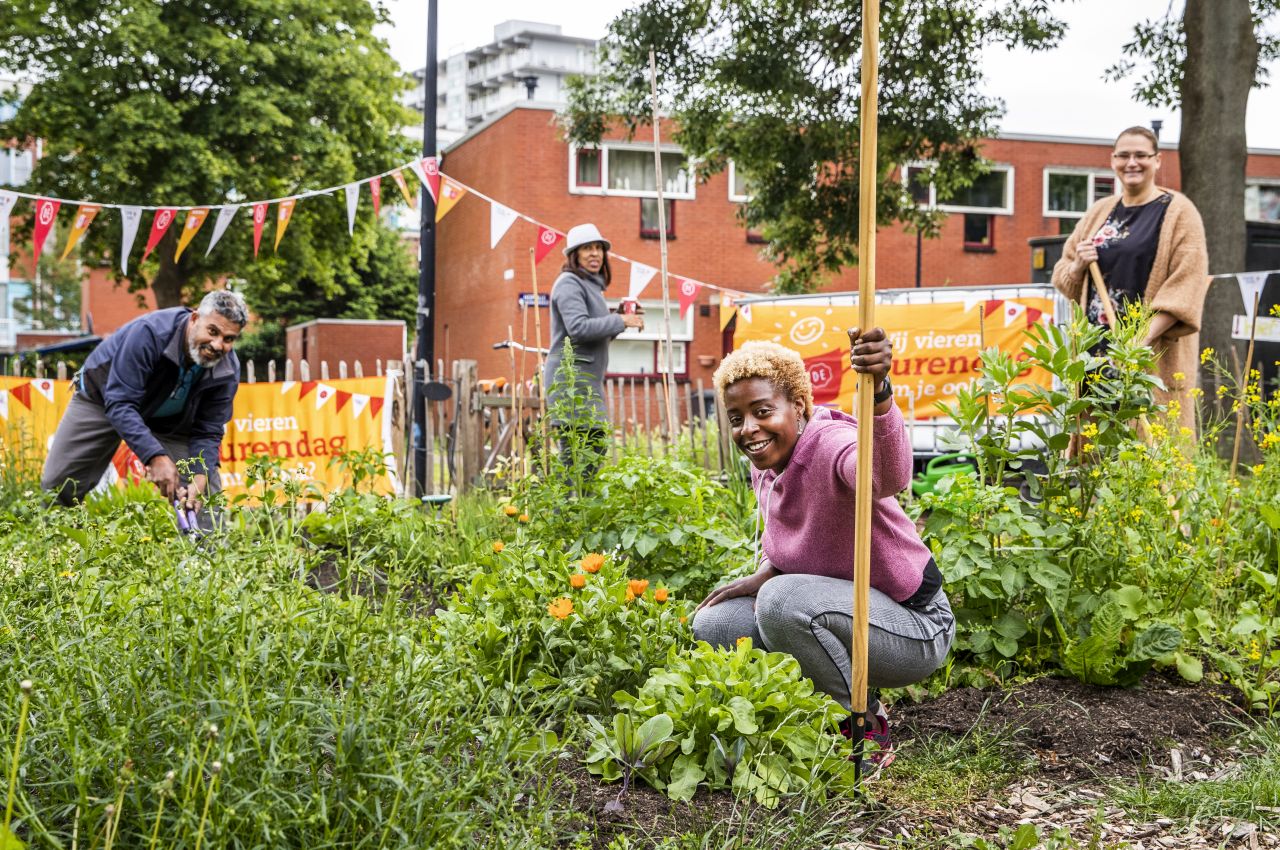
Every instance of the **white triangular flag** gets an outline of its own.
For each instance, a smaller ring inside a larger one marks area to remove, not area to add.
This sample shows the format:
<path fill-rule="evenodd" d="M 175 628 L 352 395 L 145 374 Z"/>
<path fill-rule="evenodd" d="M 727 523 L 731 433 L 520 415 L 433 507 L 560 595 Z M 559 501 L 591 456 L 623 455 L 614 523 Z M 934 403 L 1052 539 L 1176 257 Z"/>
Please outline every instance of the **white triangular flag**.
<path fill-rule="evenodd" d="M 1265 272 L 1252 272 L 1240 273 L 1236 275 L 1240 288 L 1247 320 L 1252 321 L 1255 297 L 1260 297 L 1263 288 L 1270 273 Z"/>
<path fill-rule="evenodd" d="M 335 388 L 324 383 L 318 382 L 316 389 L 316 409 L 319 410 L 326 403 L 334 397 L 336 391 Z"/>
<path fill-rule="evenodd" d="M 1004 326 L 1008 327 L 1026 312 L 1026 305 L 1011 301 L 1005 301 L 1003 306 L 1004 316 Z"/>
<path fill-rule="evenodd" d="M 8 418 L 8 390 L 0 390 L 0 418 L 7 420 Z"/>
<path fill-rule="evenodd" d="M 51 403 L 54 403 L 54 386 L 52 381 L 48 379 L 39 379 L 31 382 L 31 386 Z"/>
<path fill-rule="evenodd" d="M 365 394 L 352 393 L 351 403 L 353 412 L 353 419 L 358 418 L 370 401 L 370 396 Z"/>
<path fill-rule="evenodd" d="M 632 300 L 638 299 L 641 292 L 655 276 L 658 269 L 632 260 L 628 293 L 628 298 Z"/>
<path fill-rule="evenodd" d="M 211 240 L 206 251 L 206 257 L 222 237 L 239 207 L 232 205 L 223 205 L 219 210 Z"/>
<path fill-rule="evenodd" d="M 360 183 L 353 183 L 345 186 L 345 190 L 349 227 L 349 235 L 353 235 L 354 223 L 359 200 L 360 188 Z"/>
<path fill-rule="evenodd" d="M 0 268 L 7 269 L 10 247 L 10 225 L 9 221 L 12 210 L 18 198 L 17 194 L 9 191 L 0 191 Z"/>
<path fill-rule="evenodd" d="M 142 208 L 138 206 L 126 206 L 121 208 L 122 224 L 121 266 L 123 275 L 128 273 L 128 257 L 135 239 L 142 214 Z"/>
<path fill-rule="evenodd" d="M 987 297 L 987 293 L 968 293 L 963 296 L 963 312 L 967 313 L 980 304 L 985 304 Z"/>
<path fill-rule="evenodd" d="M 288 392 L 288 390 L 295 386 L 297 382 L 291 380 L 289 381 L 284 381 L 281 386 L 281 393 L 284 394 Z"/>
<path fill-rule="evenodd" d="M 747 322 L 752 322 L 751 313 L 751 304 L 740 304 L 738 308 L 739 316 Z"/>
<path fill-rule="evenodd" d="M 491 249 L 494 249 L 515 221 L 517 217 L 517 212 L 496 202 L 491 202 Z"/>

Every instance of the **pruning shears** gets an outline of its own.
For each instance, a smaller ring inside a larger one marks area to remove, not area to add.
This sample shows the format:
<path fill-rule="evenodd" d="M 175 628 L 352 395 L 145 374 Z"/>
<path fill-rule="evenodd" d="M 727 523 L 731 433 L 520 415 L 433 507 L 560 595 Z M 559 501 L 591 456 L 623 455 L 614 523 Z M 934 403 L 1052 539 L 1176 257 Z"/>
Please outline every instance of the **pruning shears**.
<path fill-rule="evenodd" d="M 199 536 L 201 532 L 197 511 L 190 509 L 183 510 L 180 500 L 174 500 L 173 506 L 179 530 L 193 537 Z"/>

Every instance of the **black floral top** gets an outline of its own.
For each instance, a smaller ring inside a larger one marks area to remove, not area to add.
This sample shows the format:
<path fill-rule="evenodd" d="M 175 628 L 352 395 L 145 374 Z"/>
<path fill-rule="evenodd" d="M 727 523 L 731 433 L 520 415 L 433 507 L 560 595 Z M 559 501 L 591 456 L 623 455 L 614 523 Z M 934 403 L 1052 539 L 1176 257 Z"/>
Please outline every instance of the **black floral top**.
<path fill-rule="evenodd" d="M 1098 249 L 1098 264 L 1118 316 L 1123 313 L 1128 303 L 1143 299 L 1156 255 L 1160 232 L 1172 195 L 1165 193 L 1144 205 L 1128 207 L 1119 201 L 1092 240 Z M 1090 321 L 1100 325 L 1107 322 L 1100 298 L 1088 278 L 1087 314 Z"/>

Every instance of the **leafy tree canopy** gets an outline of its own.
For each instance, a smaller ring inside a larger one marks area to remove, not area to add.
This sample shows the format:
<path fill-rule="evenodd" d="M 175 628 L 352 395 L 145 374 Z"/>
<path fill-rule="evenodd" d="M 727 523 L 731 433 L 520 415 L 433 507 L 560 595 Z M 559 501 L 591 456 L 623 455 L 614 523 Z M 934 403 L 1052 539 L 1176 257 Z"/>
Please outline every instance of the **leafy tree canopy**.
<path fill-rule="evenodd" d="M 746 224 L 764 233 L 772 260 L 782 268 L 774 287 L 781 292 L 810 289 L 821 276 L 856 262 L 860 84 L 861 2 L 854 0 L 647 0 L 614 20 L 601 50 L 601 75 L 576 82 L 565 118 L 567 135 L 581 143 L 598 142 L 611 120 L 621 120 L 633 131 L 650 116 L 649 50 L 656 54 L 661 102 L 677 124 L 677 139 L 703 175 L 722 170 L 731 159 L 750 183 L 751 199 L 741 211 Z M 903 220 L 932 232 L 938 218 L 915 208 L 894 176 L 895 166 L 917 160 L 935 162 L 934 181 L 942 196 L 971 182 L 985 170 L 976 142 L 993 132 L 1004 105 L 982 93 L 984 78 L 977 58 L 991 45 L 1043 49 L 1055 45 L 1065 26 L 1050 13 L 1053 0 L 888 0 L 881 10 L 878 221 Z"/>
<path fill-rule="evenodd" d="M 348 181 L 401 164 L 412 156 L 412 144 L 400 131 L 413 117 L 396 99 L 409 84 L 371 28 L 387 18 L 383 6 L 363 0 L 246 0 L 147 2 L 140 0 L 8 0 L 0 20 L 0 65 L 33 83 L 12 120 L 0 124 L 0 137 L 44 139 L 44 155 L 32 176 L 32 192 L 129 204 L 183 206 L 275 198 Z M 251 213 L 243 207 L 209 258 L 205 256 L 214 214 L 177 264 L 172 261 L 182 215 L 146 264 L 135 272 L 152 220 L 145 214 L 130 262 L 132 288 L 151 286 L 161 307 L 187 301 L 209 282 L 227 276 L 240 279 L 252 307 L 291 304 L 301 311 L 359 289 L 377 239 L 366 193 L 354 238 L 348 236 L 344 201 L 337 195 L 300 200 L 277 255 L 270 221 L 263 234 L 260 259 L 253 259 Z M 104 209 L 82 243 L 87 261 L 114 257 L 121 243 L 120 215 Z"/>

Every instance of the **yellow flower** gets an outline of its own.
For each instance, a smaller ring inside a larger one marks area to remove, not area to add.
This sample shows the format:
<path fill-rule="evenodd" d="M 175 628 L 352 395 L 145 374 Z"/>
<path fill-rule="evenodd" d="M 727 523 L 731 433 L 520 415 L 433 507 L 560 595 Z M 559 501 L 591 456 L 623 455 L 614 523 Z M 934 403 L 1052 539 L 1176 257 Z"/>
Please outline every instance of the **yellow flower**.
<path fill-rule="evenodd" d="M 501 540 L 496 540 L 492 542 L 492 549 L 494 553 L 501 553 L 505 548 L 505 543 Z"/>
<path fill-rule="evenodd" d="M 518 522 L 523 524 L 529 522 L 530 518 L 528 514 L 522 513 L 517 517 Z"/>
<path fill-rule="evenodd" d="M 628 583 L 628 589 L 634 596 L 638 597 L 643 595 L 649 584 L 648 580 L 640 579 L 631 579 Z"/>
<path fill-rule="evenodd" d="M 580 562 L 580 566 L 586 573 L 598 573 L 605 561 L 605 555 L 597 553 L 591 553 L 584 557 Z"/>
<path fill-rule="evenodd" d="M 669 597 L 668 589 L 664 587 L 660 587 L 655 590 L 654 598 L 657 603 L 665 603 Z"/>
<path fill-rule="evenodd" d="M 1189 394 L 1190 396 L 1197 399 L 1203 397 L 1203 390 L 1198 387 L 1190 389 Z"/>
<path fill-rule="evenodd" d="M 582 589 L 586 583 L 586 575 L 580 573 L 571 574 L 569 581 L 571 587 L 575 589 Z"/>
<path fill-rule="evenodd" d="M 1093 422 L 1086 423 L 1081 430 L 1082 436 L 1086 438 L 1093 438 L 1097 436 L 1098 432 L 1098 428 L 1097 424 Z"/>
<path fill-rule="evenodd" d="M 1186 380 L 1186 376 L 1185 373 L 1179 371 L 1174 373 L 1172 377 L 1175 382 L 1181 382 Z"/>
<path fill-rule="evenodd" d="M 679 620 L 680 624 L 684 625 L 687 621 L 687 616 L 685 615 L 680 615 Z"/>
<path fill-rule="evenodd" d="M 519 512 L 518 508 L 513 505 L 507 505 L 502 508 L 504 514 L 509 517 L 516 516 Z"/>
<path fill-rule="evenodd" d="M 1252 471 L 1254 475 L 1261 475 L 1265 468 L 1265 464 L 1259 464 L 1252 467 Z"/>
<path fill-rule="evenodd" d="M 1262 448 L 1267 449 L 1280 444 L 1280 435 L 1276 432 L 1272 432 L 1265 435 L 1262 439 L 1260 444 Z"/>
<path fill-rule="evenodd" d="M 635 595 L 629 587 L 625 593 L 625 601 L 628 603 L 634 602 L 636 598 L 636 593 Z"/>
<path fill-rule="evenodd" d="M 548 613 L 557 619 L 562 620 L 566 618 L 573 613 L 573 604 L 571 600 L 565 597 L 561 597 L 548 605 Z"/>
<path fill-rule="evenodd" d="M 1211 347 L 1207 347 L 1202 350 L 1200 357 L 1200 362 L 1203 364 L 1207 364 L 1213 357 L 1215 353 L 1214 349 Z"/>
<path fill-rule="evenodd" d="M 736 646 L 742 647 L 745 643 L 749 647 L 751 644 L 751 638 L 748 636 L 741 636 L 736 641 Z"/>

